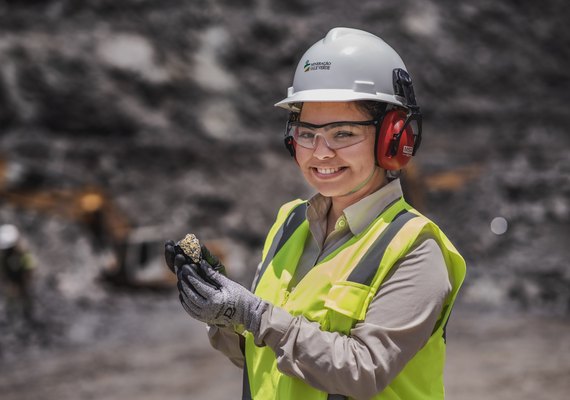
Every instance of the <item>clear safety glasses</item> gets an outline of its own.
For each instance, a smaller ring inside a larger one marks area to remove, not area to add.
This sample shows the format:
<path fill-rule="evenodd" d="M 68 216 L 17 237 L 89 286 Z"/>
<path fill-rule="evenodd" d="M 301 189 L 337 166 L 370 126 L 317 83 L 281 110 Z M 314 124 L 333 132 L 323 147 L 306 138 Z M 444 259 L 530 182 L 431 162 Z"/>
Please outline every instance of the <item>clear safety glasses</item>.
<path fill-rule="evenodd" d="M 297 121 L 289 121 L 287 125 L 286 137 L 291 137 L 300 146 L 310 149 L 314 149 L 317 144 L 317 137 L 320 136 L 326 143 L 329 148 L 335 150 L 354 145 L 361 142 L 366 139 L 367 135 L 375 132 L 375 129 L 370 129 L 370 126 L 378 126 L 379 120 L 370 120 L 368 121 L 338 121 L 320 125 L 316 125 Z"/>

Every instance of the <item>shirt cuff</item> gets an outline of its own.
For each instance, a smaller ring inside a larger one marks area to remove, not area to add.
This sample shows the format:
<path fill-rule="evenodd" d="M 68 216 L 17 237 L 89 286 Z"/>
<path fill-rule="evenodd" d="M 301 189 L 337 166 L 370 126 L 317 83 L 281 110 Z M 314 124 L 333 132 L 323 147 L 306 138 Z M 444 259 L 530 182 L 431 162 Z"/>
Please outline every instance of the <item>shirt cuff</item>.
<path fill-rule="evenodd" d="M 278 347 L 281 340 L 290 327 L 294 317 L 286 311 L 284 309 L 268 304 L 261 317 L 260 327 L 257 335 L 254 336 L 254 341 L 257 346 L 261 347 L 267 345 L 274 349 Z"/>

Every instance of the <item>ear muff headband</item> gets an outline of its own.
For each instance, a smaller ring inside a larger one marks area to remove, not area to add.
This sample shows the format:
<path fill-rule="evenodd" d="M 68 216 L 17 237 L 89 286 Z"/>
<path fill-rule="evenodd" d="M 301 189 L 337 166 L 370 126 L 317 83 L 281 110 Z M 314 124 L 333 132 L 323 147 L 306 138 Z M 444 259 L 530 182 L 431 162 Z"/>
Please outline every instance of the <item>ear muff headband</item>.
<path fill-rule="evenodd" d="M 405 124 L 409 124 L 417 126 L 415 130 L 412 129 L 414 136 L 413 155 L 415 155 L 420 146 L 422 138 L 422 123 L 423 117 L 420 108 L 417 103 L 415 96 L 412 79 L 408 72 L 400 68 L 393 69 L 393 84 L 394 92 L 396 96 L 404 97 L 404 103 L 408 111 L 406 118 Z"/>

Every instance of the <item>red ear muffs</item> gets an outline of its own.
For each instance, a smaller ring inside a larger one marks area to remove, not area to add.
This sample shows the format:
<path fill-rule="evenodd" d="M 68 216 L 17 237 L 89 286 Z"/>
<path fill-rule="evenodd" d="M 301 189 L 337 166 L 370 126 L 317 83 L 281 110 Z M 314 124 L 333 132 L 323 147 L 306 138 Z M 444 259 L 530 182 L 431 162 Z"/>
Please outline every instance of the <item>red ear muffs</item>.
<path fill-rule="evenodd" d="M 376 160 L 379 166 L 386 170 L 397 170 L 401 169 L 409 162 L 412 157 L 414 148 L 414 141 L 415 139 L 413 130 L 409 125 L 404 131 L 399 138 L 397 137 L 403 126 L 407 118 L 407 114 L 400 110 L 393 110 L 387 112 L 383 119 L 376 138 Z"/>

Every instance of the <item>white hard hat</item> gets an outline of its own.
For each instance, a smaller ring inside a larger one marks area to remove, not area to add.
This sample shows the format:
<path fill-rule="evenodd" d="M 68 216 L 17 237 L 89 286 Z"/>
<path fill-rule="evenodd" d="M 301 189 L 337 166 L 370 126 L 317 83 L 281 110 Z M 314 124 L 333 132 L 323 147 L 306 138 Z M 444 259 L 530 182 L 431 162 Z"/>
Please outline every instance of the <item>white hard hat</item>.
<path fill-rule="evenodd" d="M 8 249 L 15 246 L 18 241 L 20 236 L 19 231 L 16 226 L 10 224 L 0 225 L 0 250 Z"/>
<path fill-rule="evenodd" d="M 397 69 L 407 70 L 402 60 L 395 50 L 378 37 L 370 33 L 361 30 L 339 27 L 329 31 L 324 39 L 317 42 L 305 52 L 297 66 L 294 77 L 293 86 L 288 88 L 287 97 L 274 105 L 295 111 L 294 104 L 303 102 L 373 100 L 405 107 L 405 99 L 395 93 L 393 78 L 393 71 Z"/>

